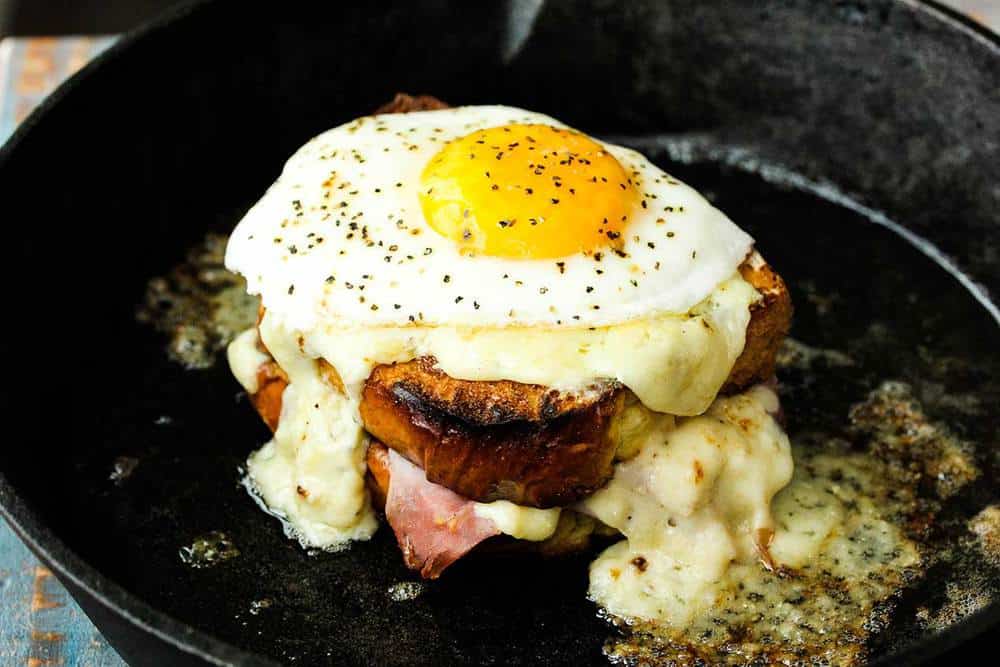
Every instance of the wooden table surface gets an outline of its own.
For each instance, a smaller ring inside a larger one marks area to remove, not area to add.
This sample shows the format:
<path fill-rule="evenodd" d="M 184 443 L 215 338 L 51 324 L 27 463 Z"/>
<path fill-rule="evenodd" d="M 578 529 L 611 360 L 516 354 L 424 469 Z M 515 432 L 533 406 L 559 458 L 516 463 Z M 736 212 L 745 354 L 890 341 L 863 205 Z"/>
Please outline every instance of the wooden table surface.
<path fill-rule="evenodd" d="M 42 566 L 6 525 L 0 522 L 0 664 L 33 667 L 59 666 L 102 667 L 120 667 L 126 665 L 46 567 Z M 5 141 L 20 121 L 55 87 L 113 40 L 109 37 L 60 37 L 56 38 L 9 38 L 0 42 L 0 143 Z M 946 0 L 945 4 L 955 6 L 995 29 L 1000 30 L 1000 0 Z"/>

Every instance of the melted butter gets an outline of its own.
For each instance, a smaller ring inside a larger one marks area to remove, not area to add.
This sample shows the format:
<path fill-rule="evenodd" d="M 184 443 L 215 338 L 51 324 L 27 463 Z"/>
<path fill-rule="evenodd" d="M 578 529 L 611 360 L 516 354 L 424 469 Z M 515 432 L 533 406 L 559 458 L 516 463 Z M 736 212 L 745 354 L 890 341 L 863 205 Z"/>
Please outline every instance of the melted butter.
<path fill-rule="evenodd" d="M 195 569 L 199 569 L 211 567 L 239 556 L 240 552 L 228 535 L 220 531 L 210 531 L 210 532 L 195 538 L 191 545 L 180 547 L 178 554 L 182 562 Z"/>
<path fill-rule="evenodd" d="M 168 337 L 167 353 L 172 360 L 190 369 L 208 368 L 216 363 L 218 352 L 225 348 L 236 335 L 254 323 L 259 303 L 259 298 L 247 294 L 246 283 L 242 277 L 226 270 L 223 261 L 226 245 L 226 236 L 210 232 L 200 244 L 186 254 L 185 261 L 175 267 L 166 275 L 152 278 L 147 285 L 144 301 L 137 310 L 136 316 L 139 321 L 153 326 Z"/>
<path fill-rule="evenodd" d="M 791 480 L 793 463 L 787 438 L 771 415 L 778 407 L 775 392 L 760 385 L 741 395 L 717 399 L 703 416 L 682 420 L 676 426 L 667 418 L 646 428 L 633 458 L 618 464 L 608 486 L 579 504 L 580 510 L 619 530 L 627 539 L 607 549 L 590 567 L 590 596 L 611 614 L 628 619 L 654 619 L 673 627 L 685 627 L 697 614 L 712 605 L 716 595 L 716 583 L 728 573 L 731 563 L 753 562 L 766 554 L 766 545 L 774 527 L 770 512 L 771 498 Z"/>
<path fill-rule="evenodd" d="M 986 560 L 1000 569 L 1000 505 L 993 504 L 986 507 L 969 521 L 968 528 L 978 538 L 978 545 Z"/>

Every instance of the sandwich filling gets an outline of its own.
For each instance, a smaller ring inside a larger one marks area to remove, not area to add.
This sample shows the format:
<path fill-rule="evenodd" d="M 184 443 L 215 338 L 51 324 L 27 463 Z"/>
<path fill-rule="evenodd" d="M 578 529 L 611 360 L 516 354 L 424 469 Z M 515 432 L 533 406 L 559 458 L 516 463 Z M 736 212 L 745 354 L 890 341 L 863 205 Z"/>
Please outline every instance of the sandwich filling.
<path fill-rule="evenodd" d="M 270 355 L 290 380 L 282 395 L 281 414 L 273 440 L 248 459 L 248 472 L 253 486 L 269 510 L 280 516 L 302 544 L 331 550 L 370 536 L 378 526 L 364 487 L 366 438 L 358 408 L 363 385 L 375 366 L 433 355 L 441 369 L 451 377 L 473 380 L 505 379 L 556 387 L 568 392 L 586 392 L 596 380 L 620 380 L 649 410 L 674 415 L 696 415 L 710 405 L 742 349 L 751 305 L 759 296 L 747 282 L 735 275 L 688 314 L 595 329 L 559 329 L 541 332 L 517 329 L 471 330 L 441 327 L 356 327 L 306 332 L 290 330 L 268 309 L 257 329 L 246 332 L 229 345 L 228 357 L 235 376 L 250 394 L 257 392 L 257 372 Z M 321 359 L 337 371 L 335 379 L 322 372 Z"/>

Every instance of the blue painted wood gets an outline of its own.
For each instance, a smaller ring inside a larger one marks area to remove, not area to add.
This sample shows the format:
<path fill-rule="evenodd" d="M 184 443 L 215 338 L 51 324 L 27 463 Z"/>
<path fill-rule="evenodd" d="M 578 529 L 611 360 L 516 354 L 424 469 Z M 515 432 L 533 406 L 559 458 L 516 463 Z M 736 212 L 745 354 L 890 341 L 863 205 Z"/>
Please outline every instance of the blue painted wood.
<path fill-rule="evenodd" d="M 37 561 L 5 523 L 0 528 L 0 664 L 39 667 L 56 666 L 127 667 L 48 569 Z"/>
<path fill-rule="evenodd" d="M 127 667 L 48 569 L 41 565 L 4 522 L 0 522 L 0 665 L 24 665 L 28 667 L 69 666 L 94 667 Z M 9 39 L 0 42 L 0 143 L 6 140 L 17 124 L 56 86 L 111 42 L 112 38 Z"/>
<path fill-rule="evenodd" d="M 112 43 L 115 38 L 108 36 L 91 37 L 37 38 L 8 38 L 0 41 L 0 145 L 6 140 L 21 120 L 58 85 Z"/>

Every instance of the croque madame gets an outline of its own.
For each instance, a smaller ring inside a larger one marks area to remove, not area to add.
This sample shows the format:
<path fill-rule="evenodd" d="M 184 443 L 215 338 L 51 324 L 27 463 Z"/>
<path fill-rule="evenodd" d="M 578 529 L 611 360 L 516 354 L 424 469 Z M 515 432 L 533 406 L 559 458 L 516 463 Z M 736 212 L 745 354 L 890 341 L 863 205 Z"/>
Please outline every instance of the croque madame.
<path fill-rule="evenodd" d="M 707 581 L 734 561 L 755 559 L 770 568 L 770 499 L 791 479 L 792 463 L 772 382 L 777 349 L 788 330 L 793 309 L 787 289 L 745 234 L 692 190 L 628 149 L 605 146 L 545 116 L 506 107 L 449 107 L 434 98 L 399 95 L 375 113 L 314 138 L 289 161 L 280 179 L 237 227 L 227 251 L 227 266 L 247 277 L 250 292 L 263 298 L 258 325 L 230 344 L 230 365 L 275 438 L 248 459 L 250 487 L 304 545 L 335 549 L 372 536 L 380 510 L 395 532 L 407 566 L 432 579 L 471 550 L 520 548 L 550 555 L 586 548 L 591 534 L 623 535 L 591 567 L 591 596 L 615 614 L 639 618 L 676 616 L 664 591 L 683 585 L 677 572 Z"/>

